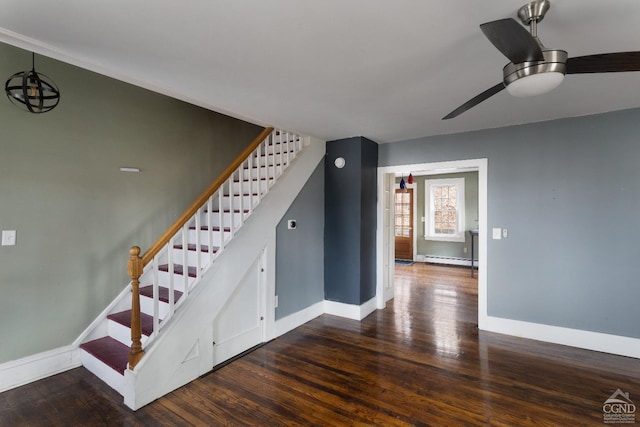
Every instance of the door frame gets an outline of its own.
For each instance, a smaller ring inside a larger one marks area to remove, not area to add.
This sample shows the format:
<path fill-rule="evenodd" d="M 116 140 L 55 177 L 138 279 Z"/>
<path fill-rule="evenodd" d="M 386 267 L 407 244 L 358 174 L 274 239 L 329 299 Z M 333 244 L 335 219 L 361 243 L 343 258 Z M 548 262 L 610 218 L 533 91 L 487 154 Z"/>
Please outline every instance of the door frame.
<path fill-rule="evenodd" d="M 479 329 L 487 329 L 488 324 L 487 301 L 487 284 L 488 200 L 488 159 L 484 158 L 475 159 L 379 167 L 378 172 L 377 234 L 376 243 L 377 247 L 376 302 L 378 309 L 383 309 L 387 301 L 394 297 L 393 284 L 394 265 L 392 259 L 395 255 L 393 235 L 394 235 L 393 224 L 389 217 L 394 211 L 392 190 L 395 194 L 395 174 L 408 174 L 412 172 L 453 173 L 460 169 L 476 169 L 478 173 L 478 227 L 480 231 L 478 238 L 478 325 Z"/>

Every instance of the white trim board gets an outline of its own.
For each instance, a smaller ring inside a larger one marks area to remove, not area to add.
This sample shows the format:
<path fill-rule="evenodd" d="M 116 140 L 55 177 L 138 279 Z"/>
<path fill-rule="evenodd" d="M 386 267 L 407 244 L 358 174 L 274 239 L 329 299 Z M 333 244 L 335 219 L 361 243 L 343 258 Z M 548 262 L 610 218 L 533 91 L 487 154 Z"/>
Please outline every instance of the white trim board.
<path fill-rule="evenodd" d="M 286 316 L 276 321 L 274 328 L 274 337 L 280 336 L 306 323 L 323 314 L 324 314 L 324 301 L 320 301 L 304 309 Z"/>
<path fill-rule="evenodd" d="M 640 339 L 561 327 L 488 316 L 485 330 L 487 331 L 558 344 L 579 348 L 636 358 L 640 358 Z"/>
<path fill-rule="evenodd" d="M 460 266 L 471 267 L 471 261 L 470 259 L 454 257 L 428 256 L 430 255 L 418 255 L 416 261 L 417 262 L 422 262 L 438 264 Z M 477 258 L 474 262 L 474 268 L 475 270 L 478 264 Z"/>
<path fill-rule="evenodd" d="M 360 321 L 376 310 L 376 298 L 375 296 L 361 305 L 356 305 L 326 300 L 324 302 L 324 313 Z"/>
<path fill-rule="evenodd" d="M 0 365 L 0 393 L 59 373 L 81 366 L 80 356 L 78 348 L 73 346 L 66 346 L 36 354 L 5 363 Z"/>
<path fill-rule="evenodd" d="M 445 173 L 454 173 L 459 170 L 470 171 L 478 170 L 478 229 L 487 231 L 479 233 L 477 241 L 478 271 L 478 321 L 479 329 L 486 330 L 487 318 L 487 272 L 488 194 L 488 159 L 484 158 L 474 159 L 380 167 L 378 169 L 378 197 L 377 214 L 378 218 L 377 229 L 377 280 L 376 291 L 378 308 L 385 308 L 386 302 L 384 284 L 385 271 L 384 248 L 384 226 L 382 219 L 384 212 L 384 196 L 385 180 L 389 175 L 406 174 L 412 173 L 417 176 Z"/>

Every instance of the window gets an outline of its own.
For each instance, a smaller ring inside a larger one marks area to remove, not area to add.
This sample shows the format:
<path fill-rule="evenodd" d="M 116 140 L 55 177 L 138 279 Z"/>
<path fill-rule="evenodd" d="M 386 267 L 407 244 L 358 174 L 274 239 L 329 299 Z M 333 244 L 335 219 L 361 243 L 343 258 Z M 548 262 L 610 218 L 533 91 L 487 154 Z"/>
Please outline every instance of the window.
<path fill-rule="evenodd" d="M 464 200 L 464 178 L 454 178 L 450 179 L 425 180 L 425 240 L 433 240 L 463 242 L 465 241 L 465 233 L 464 229 L 465 221 L 464 215 L 465 211 Z"/>
<path fill-rule="evenodd" d="M 413 220 L 412 201 L 413 190 L 408 189 L 406 190 L 396 190 L 395 195 L 395 237 L 412 237 L 412 224 Z"/>

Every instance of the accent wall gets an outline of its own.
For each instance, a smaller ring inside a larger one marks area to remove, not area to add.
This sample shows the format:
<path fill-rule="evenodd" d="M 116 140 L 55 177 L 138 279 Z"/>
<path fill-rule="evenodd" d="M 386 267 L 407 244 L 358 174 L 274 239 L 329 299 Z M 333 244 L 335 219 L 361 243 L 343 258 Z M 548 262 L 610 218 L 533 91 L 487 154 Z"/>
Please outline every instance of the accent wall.
<path fill-rule="evenodd" d="M 259 133 L 262 128 L 57 61 L 38 56 L 37 69 L 54 80 L 61 90 L 61 103 L 51 112 L 38 115 L 21 111 L 3 97 L 0 104 L 0 230 L 17 230 L 17 246 L 0 246 L 0 363 L 71 344 L 90 323 L 130 281 L 126 273 L 129 246 L 139 245 L 144 251 Z M 0 43 L 0 77 L 31 68 L 31 53 Z M 119 167 L 138 167 L 141 173 L 122 173 Z"/>

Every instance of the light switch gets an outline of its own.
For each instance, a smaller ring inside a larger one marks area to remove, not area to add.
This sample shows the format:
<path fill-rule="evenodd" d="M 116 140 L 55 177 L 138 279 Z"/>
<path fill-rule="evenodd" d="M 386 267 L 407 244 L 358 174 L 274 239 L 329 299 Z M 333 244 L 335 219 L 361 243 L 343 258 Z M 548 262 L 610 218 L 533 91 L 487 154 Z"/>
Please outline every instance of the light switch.
<path fill-rule="evenodd" d="M 12 246 L 16 244 L 16 230 L 3 230 L 2 233 L 2 246 Z"/>
<path fill-rule="evenodd" d="M 492 238 L 495 240 L 500 240 L 502 237 L 502 229 L 500 228 L 493 228 L 492 231 Z"/>

